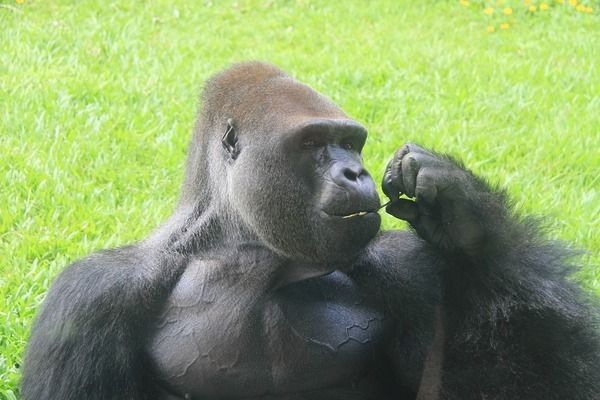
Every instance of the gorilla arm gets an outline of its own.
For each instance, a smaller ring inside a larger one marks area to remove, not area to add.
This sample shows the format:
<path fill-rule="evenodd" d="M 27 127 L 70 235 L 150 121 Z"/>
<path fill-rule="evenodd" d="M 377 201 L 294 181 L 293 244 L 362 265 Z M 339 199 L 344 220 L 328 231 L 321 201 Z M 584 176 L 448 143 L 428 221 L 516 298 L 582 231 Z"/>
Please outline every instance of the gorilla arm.
<path fill-rule="evenodd" d="M 600 390 L 600 340 L 597 326 L 598 308 L 584 291 L 568 278 L 574 267 L 568 261 L 573 254 L 557 243 L 544 240 L 534 222 L 513 216 L 504 193 L 494 189 L 449 157 L 435 154 L 414 145 L 406 145 L 397 152 L 385 171 L 383 190 L 392 201 L 386 212 L 407 221 L 423 240 L 396 238 L 395 250 L 391 249 L 389 234 L 383 243 L 374 242 L 371 247 L 387 247 L 384 251 L 406 260 L 382 260 L 381 250 L 370 251 L 370 267 L 382 275 L 391 307 L 401 308 L 408 319 L 404 324 L 431 332 L 433 316 L 432 305 L 439 284 L 445 335 L 440 395 L 443 399 L 596 399 Z M 401 193 L 417 200 L 398 199 Z M 414 389 L 415 377 L 407 382 Z M 417 316 L 414 310 L 423 311 Z M 394 358 L 403 356 L 396 352 Z"/>
<path fill-rule="evenodd" d="M 420 238 L 410 232 L 400 231 L 385 231 L 372 240 L 356 261 L 349 275 L 361 288 L 363 292 L 383 303 L 387 319 L 392 319 L 390 337 L 391 341 L 388 345 L 390 380 L 387 390 L 394 398 L 405 399 L 414 399 L 419 388 L 426 356 L 435 333 L 434 321 L 437 305 L 441 302 L 440 293 L 440 282 L 438 270 L 443 262 L 433 248 Z"/>
<path fill-rule="evenodd" d="M 186 265 L 181 255 L 174 253 L 153 254 L 151 250 L 136 245 L 97 253 L 75 263 L 63 271 L 52 286 L 38 315 L 29 341 L 23 374 L 21 394 L 24 400 L 74 399 L 103 400 L 138 400 L 155 398 L 156 390 L 149 380 L 150 367 L 144 355 L 148 319 L 162 303 Z"/>

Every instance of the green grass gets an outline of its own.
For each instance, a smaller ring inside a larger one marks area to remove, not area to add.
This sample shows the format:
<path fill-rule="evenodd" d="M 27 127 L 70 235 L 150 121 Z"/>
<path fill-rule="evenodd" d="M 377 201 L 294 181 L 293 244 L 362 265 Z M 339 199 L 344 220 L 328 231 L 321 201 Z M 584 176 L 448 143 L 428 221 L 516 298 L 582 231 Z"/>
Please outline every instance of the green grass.
<path fill-rule="evenodd" d="M 588 288 L 600 294 L 600 236 L 600 4 L 595 0 L 592 15 L 550 2 L 551 10 L 528 15 L 520 2 L 513 1 L 514 13 L 506 19 L 498 9 L 491 17 L 483 14 L 483 1 L 464 6 L 457 1 L 383 2 L 251 1 L 227 2 L 56 1 L 26 1 L 22 4 L 0 0 L 0 398 L 13 399 L 18 395 L 19 366 L 32 320 L 51 281 L 67 264 L 97 249 L 121 245 L 144 237 L 173 211 L 182 177 L 187 144 L 193 124 L 199 90 L 206 78 L 233 62 L 252 59 L 271 61 L 334 100 L 371 130 L 363 158 L 378 181 L 389 155 L 404 142 L 415 142 L 460 156 L 477 173 L 508 187 L 519 211 L 548 216 L 549 237 L 563 239 L 589 251 L 583 260 L 587 267 L 579 276 Z M 385 218 L 385 227 L 405 227 L 402 223 Z M 498 29 L 502 22 L 510 22 L 509 30 Z M 485 31 L 491 23 L 497 32 Z"/>

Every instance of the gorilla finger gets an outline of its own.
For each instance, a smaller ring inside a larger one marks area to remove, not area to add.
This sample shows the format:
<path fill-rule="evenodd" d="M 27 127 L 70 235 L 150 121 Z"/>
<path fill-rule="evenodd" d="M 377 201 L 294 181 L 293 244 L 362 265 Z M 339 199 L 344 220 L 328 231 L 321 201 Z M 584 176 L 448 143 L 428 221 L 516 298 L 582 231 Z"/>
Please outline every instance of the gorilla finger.
<path fill-rule="evenodd" d="M 422 154 L 428 154 L 421 147 L 411 144 L 406 144 L 396 151 L 392 160 L 387 165 L 382 183 L 382 188 L 386 196 L 393 200 L 397 199 L 401 193 L 406 193 L 405 182 L 403 178 L 403 160 L 407 154 L 409 154 L 413 148 L 418 152 L 422 152 Z M 410 187 L 414 187 L 414 183 L 413 185 Z"/>
<path fill-rule="evenodd" d="M 394 158 L 397 159 L 401 159 L 407 154 L 410 152 L 410 144 L 405 144 L 399 148 L 395 153 Z"/>
<path fill-rule="evenodd" d="M 382 189 L 384 193 L 390 200 L 396 200 L 399 196 L 399 190 L 392 180 L 391 167 L 391 161 L 386 168 L 382 182 Z"/>
<path fill-rule="evenodd" d="M 431 174 L 429 169 L 422 169 L 418 175 L 416 180 L 415 195 L 416 201 L 419 203 L 424 203 L 428 205 L 433 205 L 435 202 L 438 194 L 438 190 L 436 182 L 435 177 Z"/>
<path fill-rule="evenodd" d="M 395 186 L 398 190 L 400 194 L 405 192 L 402 176 L 402 162 L 403 158 L 399 157 L 395 157 L 391 162 L 390 171 L 390 177 L 391 181 Z"/>
<path fill-rule="evenodd" d="M 408 143 L 403 146 L 402 149 L 404 153 L 404 154 L 413 153 L 417 153 L 424 154 L 432 156 L 435 156 L 431 152 L 416 144 L 412 143 Z"/>
<path fill-rule="evenodd" d="M 419 163 L 416 158 L 418 155 L 414 153 L 408 153 L 402 160 L 401 166 L 402 174 L 402 180 L 404 189 L 404 193 L 409 197 L 415 197 L 415 190 L 417 175 L 419 171 L 420 167 Z"/>
<path fill-rule="evenodd" d="M 393 202 L 386 207 L 386 212 L 391 215 L 397 218 L 405 220 L 411 222 L 416 221 L 418 217 L 418 209 L 416 203 L 412 201 L 404 199 L 400 199 Z"/>

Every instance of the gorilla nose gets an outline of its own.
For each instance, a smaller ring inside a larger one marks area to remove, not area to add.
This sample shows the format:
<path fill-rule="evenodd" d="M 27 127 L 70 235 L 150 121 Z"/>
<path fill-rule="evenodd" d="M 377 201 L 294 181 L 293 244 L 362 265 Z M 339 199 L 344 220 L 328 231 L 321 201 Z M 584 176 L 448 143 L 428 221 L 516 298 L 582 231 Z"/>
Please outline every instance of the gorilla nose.
<path fill-rule="evenodd" d="M 346 179 L 352 181 L 356 181 L 361 171 L 356 171 L 350 168 L 346 168 L 343 170 L 343 174 Z"/>
<path fill-rule="evenodd" d="M 334 167 L 332 173 L 332 180 L 338 185 L 346 188 L 350 188 L 354 186 L 360 185 L 363 177 L 369 177 L 368 173 L 360 164 L 348 166 L 349 165 L 339 165 Z"/>

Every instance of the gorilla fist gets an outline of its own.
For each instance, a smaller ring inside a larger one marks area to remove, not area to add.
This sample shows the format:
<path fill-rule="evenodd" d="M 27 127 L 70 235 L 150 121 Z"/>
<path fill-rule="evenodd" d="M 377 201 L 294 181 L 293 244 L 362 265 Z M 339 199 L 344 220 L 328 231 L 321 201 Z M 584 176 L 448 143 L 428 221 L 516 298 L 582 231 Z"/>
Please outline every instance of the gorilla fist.
<path fill-rule="evenodd" d="M 386 210 L 389 214 L 409 222 L 419 235 L 433 245 L 445 251 L 464 253 L 468 255 L 475 255 L 477 249 L 481 249 L 485 238 L 485 230 L 478 217 L 481 197 L 491 194 L 471 173 L 447 156 L 439 155 L 412 144 L 407 144 L 400 148 L 386 167 L 382 187 L 385 194 L 391 201 Z M 399 195 L 405 195 L 416 200 L 400 199 Z"/>

